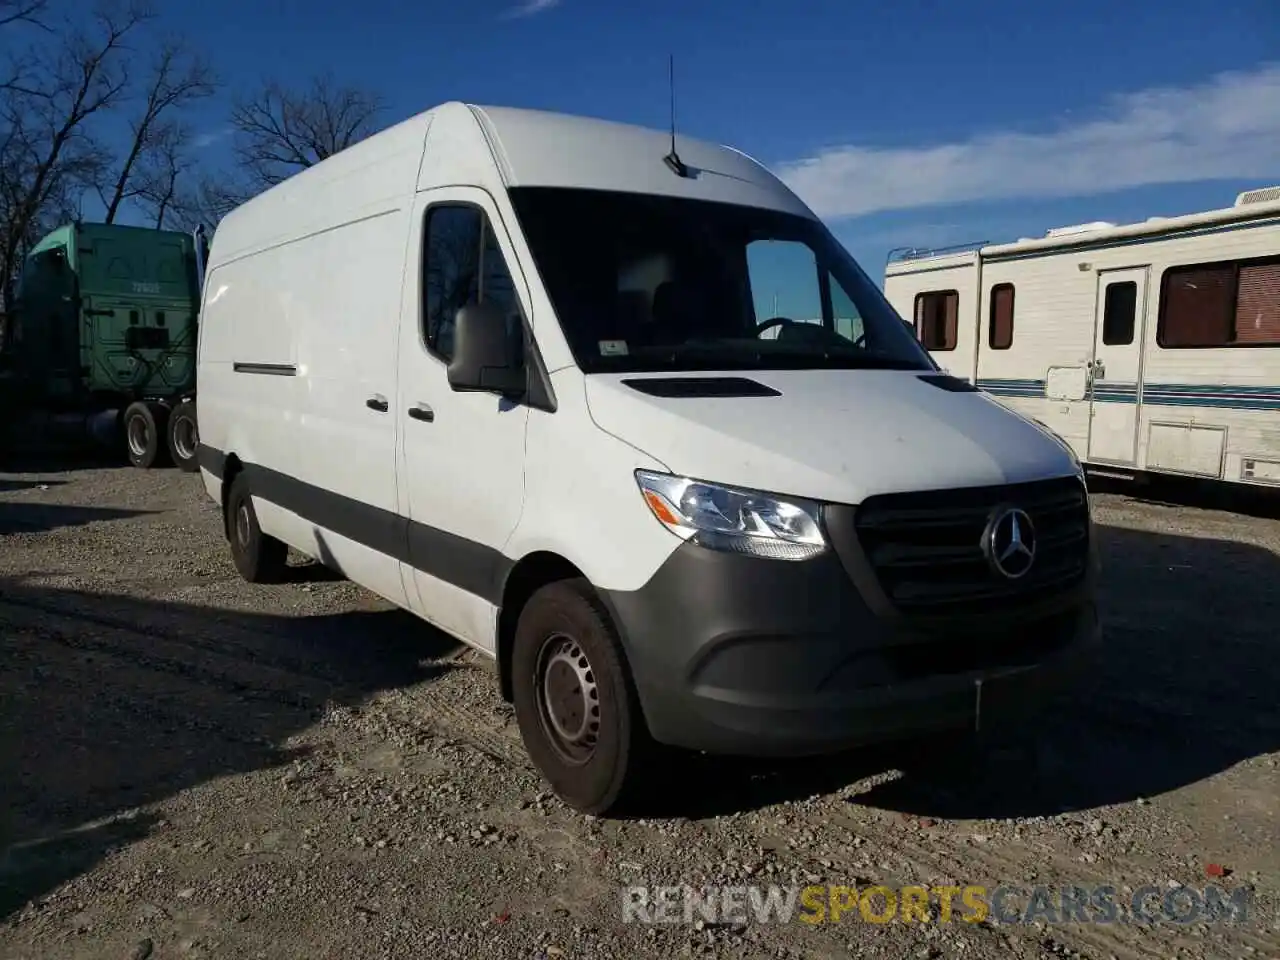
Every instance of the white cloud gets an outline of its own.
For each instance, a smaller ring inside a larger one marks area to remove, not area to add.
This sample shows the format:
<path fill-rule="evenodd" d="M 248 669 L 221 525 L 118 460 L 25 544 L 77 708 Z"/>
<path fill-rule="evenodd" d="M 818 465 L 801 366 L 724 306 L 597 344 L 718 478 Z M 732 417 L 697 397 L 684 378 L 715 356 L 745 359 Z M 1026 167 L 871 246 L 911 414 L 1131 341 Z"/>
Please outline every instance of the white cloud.
<path fill-rule="evenodd" d="M 508 11 L 505 15 L 509 18 L 521 18 L 535 15 L 558 6 L 562 0 L 526 0 Z"/>
<path fill-rule="evenodd" d="M 1222 73 L 1201 84 L 1182 88 L 1164 87 L 1116 96 L 1095 119 L 1063 126 L 1045 134 L 1008 131 L 979 134 L 963 141 L 910 148 L 880 148 L 851 145 L 824 149 L 811 158 L 780 164 L 776 172 L 821 216 L 833 218 L 967 201 L 1071 197 L 1146 185 L 1237 178 L 1273 182 L 1280 178 L 1280 66 L 1280 62 L 1251 70 Z"/>
<path fill-rule="evenodd" d="M 230 127 L 219 130 L 200 134 L 193 138 L 192 145 L 197 149 L 204 149 L 225 138 L 233 132 Z"/>

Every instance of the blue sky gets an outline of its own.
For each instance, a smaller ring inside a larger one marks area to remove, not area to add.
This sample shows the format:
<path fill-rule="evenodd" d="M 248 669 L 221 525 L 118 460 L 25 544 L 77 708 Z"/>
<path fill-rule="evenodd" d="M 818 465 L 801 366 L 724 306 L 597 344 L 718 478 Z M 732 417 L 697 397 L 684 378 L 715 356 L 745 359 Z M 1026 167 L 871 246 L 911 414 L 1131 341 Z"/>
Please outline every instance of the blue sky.
<path fill-rule="evenodd" d="M 387 123 L 449 99 L 561 110 L 662 127 L 668 123 L 667 54 L 675 54 L 680 128 L 689 134 L 733 144 L 780 172 L 822 216 L 877 281 L 889 247 L 1038 236 L 1048 227 L 1098 219 L 1123 221 L 1229 205 L 1240 189 L 1280 182 L 1280 2 L 1276 0 L 1077 0 L 1071 3 L 812 0 L 801 2 L 534 0 L 523 10 L 511 0 L 360 0 L 219 0 L 215 4 L 173 0 L 165 21 L 189 34 L 209 52 L 233 88 L 270 76 L 301 83 L 318 70 L 379 91 L 388 99 Z M 217 134 L 220 120 L 210 114 L 208 133 Z"/>

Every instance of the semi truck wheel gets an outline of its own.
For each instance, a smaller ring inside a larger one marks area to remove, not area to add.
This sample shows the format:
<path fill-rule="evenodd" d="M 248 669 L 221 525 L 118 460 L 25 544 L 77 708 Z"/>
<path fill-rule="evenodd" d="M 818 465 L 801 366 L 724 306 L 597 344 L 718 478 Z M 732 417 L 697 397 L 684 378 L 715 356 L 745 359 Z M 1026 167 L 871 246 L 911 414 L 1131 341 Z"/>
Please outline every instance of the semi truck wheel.
<path fill-rule="evenodd" d="M 132 466 L 142 469 L 148 469 L 162 464 L 167 455 L 167 445 L 164 440 L 164 431 L 167 425 L 167 410 L 159 405 L 138 400 L 127 407 L 122 418 L 122 423 L 127 457 Z"/>
<path fill-rule="evenodd" d="M 195 401 L 187 400 L 178 404 L 169 415 L 168 428 L 166 433 L 168 450 L 173 463 L 183 472 L 195 472 L 198 468 L 196 456 L 198 443 L 197 410 Z"/>

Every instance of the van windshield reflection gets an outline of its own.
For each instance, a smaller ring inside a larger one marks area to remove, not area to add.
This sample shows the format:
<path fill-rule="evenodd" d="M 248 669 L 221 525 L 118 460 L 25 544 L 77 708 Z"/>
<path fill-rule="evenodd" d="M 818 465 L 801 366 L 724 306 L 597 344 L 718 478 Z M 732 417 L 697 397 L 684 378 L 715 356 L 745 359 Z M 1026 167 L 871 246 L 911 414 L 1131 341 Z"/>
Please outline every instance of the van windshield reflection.
<path fill-rule="evenodd" d="M 522 187 L 509 192 L 537 266 L 579 367 L 588 373 L 726 369 L 741 370 L 845 368 L 932 370 L 928 356 L 878 289 L 821 223 L 797 215 L 715 202 L 573 188 Z"/>

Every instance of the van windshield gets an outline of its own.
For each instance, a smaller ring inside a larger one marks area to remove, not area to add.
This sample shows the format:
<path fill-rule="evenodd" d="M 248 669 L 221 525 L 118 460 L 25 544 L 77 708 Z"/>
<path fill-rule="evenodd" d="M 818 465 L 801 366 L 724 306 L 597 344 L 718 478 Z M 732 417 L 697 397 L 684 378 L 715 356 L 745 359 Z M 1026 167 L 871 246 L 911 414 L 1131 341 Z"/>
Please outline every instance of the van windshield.
<path fill-rule="evenodd" d="M 585 373 L 731 369 L 742 370 L 829 368 L 936 369 L 911 331 L 873 283 L 821 223 L 801 216 L 719 202 L 574 188 L 516 187 L 509 191 L 518 219 L 577 363 Z"/>

